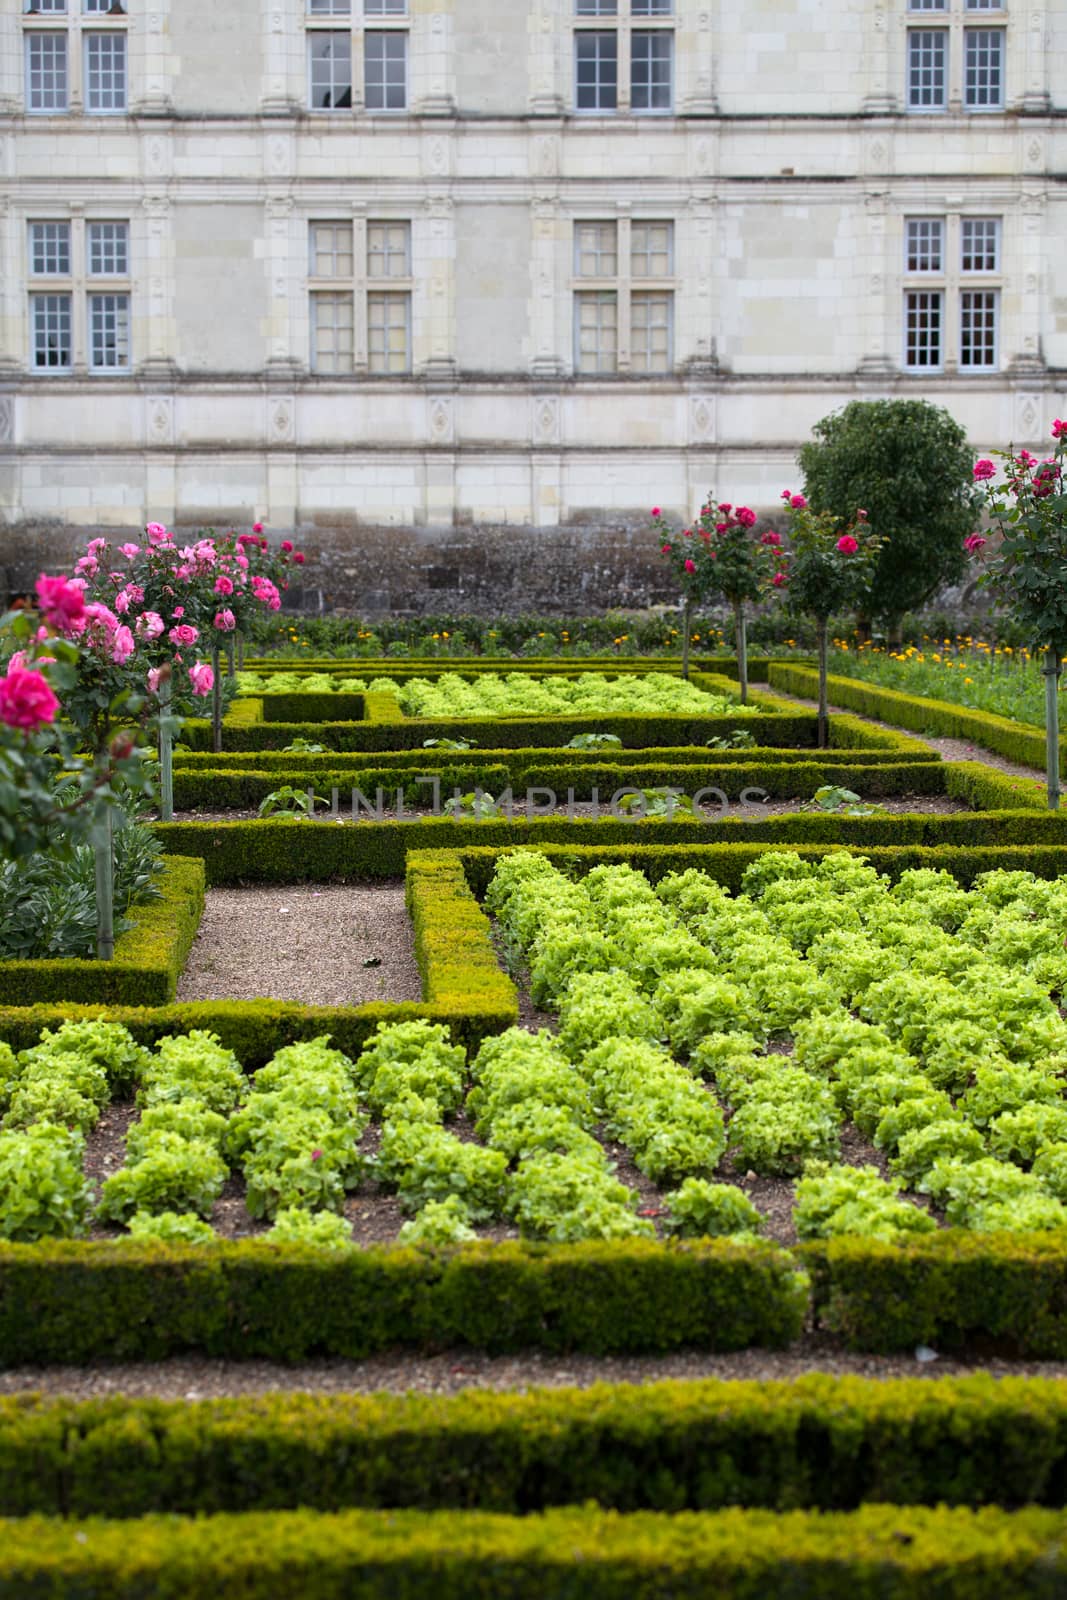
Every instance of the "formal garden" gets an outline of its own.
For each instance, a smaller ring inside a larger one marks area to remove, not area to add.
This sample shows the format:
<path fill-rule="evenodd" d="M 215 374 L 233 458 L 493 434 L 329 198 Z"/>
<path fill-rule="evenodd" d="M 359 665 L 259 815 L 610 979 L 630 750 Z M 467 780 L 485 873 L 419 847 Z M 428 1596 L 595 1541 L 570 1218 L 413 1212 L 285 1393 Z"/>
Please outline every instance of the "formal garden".
<path fill-rule="evenodd" d="M 303 552 L 254 528 L 181 541 L 157 523 L 123 544 L 95 538 L 69 574 L 46 574 L 0 625 L 0 864 L 6 896 L 0 966 L 0 1594 L 16 1596 L 635 1597 L 1053 1596 L 1067 1583 L 1067 817 L 1060 805 L 1059 685 L 1067 637 L 1067 425 L 1055 422 L 1049 456 L 967 457 L 940 569 L 905 559 L 908 526 L 816 452 L 772 518 L 711 497 L 686 524 L 656 506 L 648 527 L 679 603 L 670 613 L 582 618 L 301 619 L 283 605 Z M 985 632 L 906 631 L 929 589 L 970 569 L 994 604 Z"/>

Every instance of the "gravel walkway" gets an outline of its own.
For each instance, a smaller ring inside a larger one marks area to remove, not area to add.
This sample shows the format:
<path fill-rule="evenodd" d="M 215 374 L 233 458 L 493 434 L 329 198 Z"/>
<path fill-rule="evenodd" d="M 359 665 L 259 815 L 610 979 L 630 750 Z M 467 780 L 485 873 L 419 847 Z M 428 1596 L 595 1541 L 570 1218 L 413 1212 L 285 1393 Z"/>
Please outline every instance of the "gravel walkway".
<path fill-rule="evenodd" d="M 177 989 L 177 1000 L 249 999 L 262 997 L 320 1005 L 355 1005 L 377 1000 L 398 1001 L 422 999 L 421 978 L 415 958 L 413 933 L 401 885 L 343 886 L 324 884 L 212 889 L 207 892 L 205 914 Z"/>
<path fill-rule="evenodd" d="M 985 748 L 963 740 L 926 735 L 915 735 L 913 730 L 866 716 L 832 704 L 827 707 L 832 714 L 846 715 L 873 727 L 921 738 L 922 742 L 940 754 L 943 760 L 948 762 L 977 760 L 1002 773 L 1013 776 L 1032 778 L 1044 778 L 1043 770 L 1012 762 Z M 810 710 L 818 710 L 817 701 L 796 696 L 774 689 L 776 697 Z"/>
<path fill-rule="evenodd" d="M 1067 1364 L 1051 1362 L 1010 1362 L 998 1359 L 917 1359 L 913 1354 L 889 1357 L 850 1353 L 829 1336 L 812 1334 L 782 1352 L 757 1349 L 719 1355 L 693 1350 L 655 1357 L 556 1356 L 539 1352 L 497 1358 L 463 1348 L 432 1354 L 393 1352 L 359 1361 L 325 1360 L 289 1366 L 258 1360 L 239 1362 L 183 1357 L 163 1361 L 82 1367 L 12 1368 L 0 1374 L 0 1395 L 33 1393 L 91 1399 L 115 1395 L 155 1397 L 190 1401 L 273 1392 L 454 1394 L 469 1389 L 524 1391 L 545 1387 L 588 1387 L 597 1383 L 645 1384 L 670 1379 L 788 1380 L 813 1372 L 869 1378 L 945 1377 L 985 1371 L 997 1377 L 1066 1377 Z"/>

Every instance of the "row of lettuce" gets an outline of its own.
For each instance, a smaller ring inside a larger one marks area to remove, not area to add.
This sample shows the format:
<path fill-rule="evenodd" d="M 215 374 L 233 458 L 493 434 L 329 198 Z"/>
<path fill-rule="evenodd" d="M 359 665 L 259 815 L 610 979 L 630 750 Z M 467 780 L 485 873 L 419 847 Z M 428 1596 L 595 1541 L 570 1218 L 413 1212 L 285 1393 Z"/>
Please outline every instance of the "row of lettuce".
<path fill-rule="evenodd" d="M 892 884 L 862 858 L 836 852 L 814 863 L 788 852 L 767 852 L 749 867 L 736 897 L 700 870 L 669 874 L 656 885 L 628 866 L 599 866 L 575 880 L 534 851 L 503 854 L 487 896 L 512 960 L 528 964 L 534 1000 L 559 1012 L 558 1033 L 513 1029 L 485 1040 L 471 1061 L 441 1025 L 419 1020 L 383 1025 L 354 1062 L 325 1038 L 284 1047 L 250 1080 L 234 1054 L 203 1030 L 165 1038 L 148 1052 L 116 1022 L 69 1022 L 18 1055 L 0 1045 L 0 1236 L 19 1241 L 81 1235 L 92 1220 L 127 1225 L 134 1236 L 194 1241 L 214 1238 L 209 1218 L 230 1177 L 240 1176 L 250 1218 L 273 1222 L 275 1237 L 339 1246 L 352 1242 L 345 1198 L 371 1180 L 400 1197 L 405 1241 L 442 1245 L 471 1239 L 479 1225 L 506 1219 L 526 1237 L 556 1241 L 653 1236 L 657 1230 L 685 1235 L 756 1234 L 764 1220 L 741 1187 L 717 1180 L 725 1169 L 796 1180 L 794 1222 L 801 1239 L 863 1234 L 891 1239 L 936 1228 L 931 1202 L 966 1229 L 1052 1229 L 1067 1223 L 1067 1027 L 1052 997 L 1067 984 L 1067 886 L 1022 872 L 988 871 L 968 891 L 942 870 L 911 870 Z M 125 1165 L 105 1180 L 97 1207 L 83 1169 L 84 1142 L 110 1101 L 134 1096 L 141 1115 L 127 1131 Z M 841 1135 L 847 1121 L 885 1153 L 889 1172 L 841 1164 Z M 652 1205 L 620 1180 L 605 1145 L 615 1143 L 658 1191 Z M 458 1132 L 447 1123 L 466 1108 Z"/>

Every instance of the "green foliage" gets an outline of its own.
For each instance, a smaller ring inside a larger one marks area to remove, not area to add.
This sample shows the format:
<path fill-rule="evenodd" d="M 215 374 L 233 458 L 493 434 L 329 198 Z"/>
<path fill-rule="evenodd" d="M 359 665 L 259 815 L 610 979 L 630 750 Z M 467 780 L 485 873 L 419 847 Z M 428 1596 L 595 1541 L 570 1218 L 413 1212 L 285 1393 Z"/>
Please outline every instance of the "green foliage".
<path fill-rule="evenodd" d="M 259 816 L 264 817 L 276 816 L 280 817 L 307 818 L 313 814 L 316 805 L 328 806 L 329 802 L 306 789 L 299 789 L 291 785 L 283 785 L 264 797 L 258 808 Z"/>
<path fill-rule="evenodd" d="M 899 1186 L 882 1179 L 875 1167 L 840 1167 L 832 1170 L 816 1163 L 797 1184 L 794 1222 L 800 1239 L 828 1238 L 840 1235 L 892 1239 L 904 1234 L 931 1232 L 937 1228 L 933 1217 L 899 1197 Z"/>
<path fill-rule="evenodd" d="M 108 1221 L 122 1221 L 136 1212 L 191 1211 L 204 1218 L 209 1217 L 228 1175 L 226 1164 L 212 1145 L 201 1141 L 183 1139 L 179 1134 L 160 1131 L 144 1142 L 137 1163 L 123 1168 L 105 1180 L 98 1209 L 99 1218 Z"/>
<path fill-rule="evenodd" d="M 410 1245 L 441 1246 L 472 1242 L 477 1236 L 470 1224 L 471 1216 L 467 1205 L 458 1195 L 452 1194 L 442 1200 L 429 1201 L 410 1219 L 403 1224 L 398 1234 L 398 1243 Z"/>
<path fill-rule="evenodd" d="M 78 1133 L 46 1122 L 40 1122 L 24 1130 L 0 1132 L 0 1238 L 20 1242 L 75 1237 L 84 1230 L 93 1193 L 82 1172 L 84 1141 Z"/>
<path fill-rule="evenodd" d="M 268 1237 L 280 1243 L 292 1243 L 330 1249 L 346 1249 L 353 1246 L 350 1223 L 343 1217 L 328 1211 L 310 1212 L 298 1206 L 278 1210 Z"/>
<path fill-rule="evenodd" d="M 192 1212 L 178 1213 L 170 1210 L 159 1213 L 139 1211 L 128 1219 L 129 1237 L 138 1242 L 154 1241 L 164 1244 L 191 1244 L 196 1245 L 211 1244 L 217 1241 L 218 1237 L 211 1225 Z"/>
<path fill-rule="evenodd" d="M 621 747 L 622 741 L 618 735 L 604 732 L 595 731 L 574 735 L 562 748 L 580 750 L 595 750 L 616 747 Z"/>
<path fill-rule="evenodd" d="M 6 911 L 0 925 L 0 960 L 90 958 L 95 954 L 96 922 L 95 856 L 91 843 L 81 843 L 64 856 L 50 851 L 24 857 L 19 861 L 0 861 L 0 894 Z M 156 879 L 162 867 L 162 845 L 148 825 L 120 815 L 114 836 L 114 910 L 116 935 L 132 928 L 131 909 L 160 897 Z"/>
<path fill-rule="evenodd" d="M 963 428 L 943 409 L 921 400 L 854 401 L 815 424 L 813 440 L 801 447 L 799 456 L 807 497 L 814 511 L 848 515 L 856 506 L 865 508 L 871 526 L 886 543 L 878 558 L 869 598 L 869 615 L 896 621 L 905 611 L 917 608 L 938 588 L 959 578 L 964 570 L 963 541 L 978 521 L 980 500 L 973 487 L 972 454 Z"/>
<path fill-rule="evenodd" d="M 509 1181 L 508 1210 L 518 1223 L 523 1236 L 543 1239 L 557 1244 L 582 1239 L 612 1240 L 655 1236 L 652 1224 L 633 1215 L 637 1195 L 613 1177 L 603 1157 L 549 1152 L 525 1160 Z"/>
<path fill-rule="evenodd" d="M 204 1030 L 194 1029 L 186 1034 L 168 1035 L 158 1042 L 156 1054 L 142 1068 L 136 1102 L 144 1108 L 192 1100 L 218 1113 L 229 1112 L 243 1095 L 247 1083 L 235 1054 L 223 1046 L 216 1035 Z"/>
<path fill-rule="evenodd" d="M 945 1162 L 964 1162 L 981 1160 L 986 1152 L 984 1140 L 976 1128 L 954 1117 L 929 1122 L 902 1133 L 899 1137 L 896 1155 L 891 1164 L 893 1173 L 906 1184 L 924 1190 L 926 1175 Z M 912 1102 L 901 1102 L 902 1106 Z"/>
<path fill-rule="evenodd" d="M 668 1215 L 663 1223 L 665 1232 L 683 1237 L 720 1236 L 760 1232 L 766 1220 L 740 1188 L 690 1176 L 677 1189 L 664 1197 Z"/>

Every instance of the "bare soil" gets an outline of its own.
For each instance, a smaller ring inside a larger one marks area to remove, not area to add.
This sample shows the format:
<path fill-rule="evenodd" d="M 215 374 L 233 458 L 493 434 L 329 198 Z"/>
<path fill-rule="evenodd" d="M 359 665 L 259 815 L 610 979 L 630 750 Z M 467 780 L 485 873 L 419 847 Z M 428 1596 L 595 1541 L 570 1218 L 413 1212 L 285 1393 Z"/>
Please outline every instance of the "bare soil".
<path fill-rule="evenodd" d="M 357 1005 L 376 1000 L 399 1001 L 422 999 L 421 976 L 415 959 L 413 930 L 405 906 L 403 884 L 367 885 L 297 884 L 291 885 L 209 889 L 204 917 L 178 985 L 177 1000 L 248 999 L 261 997 L 319 1005 Z"/>

